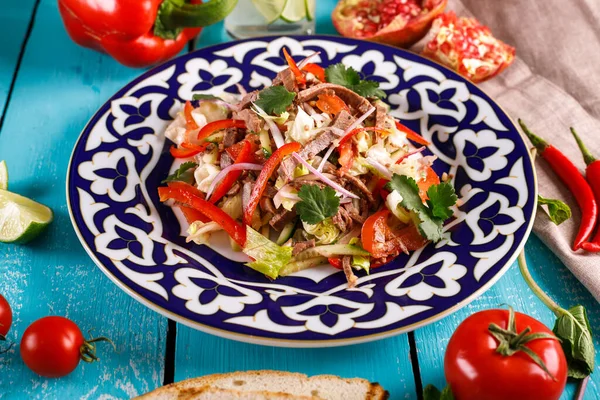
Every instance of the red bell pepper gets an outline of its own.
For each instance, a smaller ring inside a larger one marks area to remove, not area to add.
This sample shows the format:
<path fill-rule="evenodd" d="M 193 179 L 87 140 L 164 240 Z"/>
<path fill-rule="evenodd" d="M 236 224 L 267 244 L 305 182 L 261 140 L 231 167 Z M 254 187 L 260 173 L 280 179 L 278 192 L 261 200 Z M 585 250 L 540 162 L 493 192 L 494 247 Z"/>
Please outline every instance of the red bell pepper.
<path fill-rule="evenodd" d="M 217 131 L 232 127 L 241 128 L 245 128 L 245 122 L 241 120 L 225 119 L 227 120 L 220 120 L 209 123 L 200 130 L 197 136 L 197 141 L 201 142 Z M 184 142 L 179 149 L 172 145 L 170 152 L 174 158 L 187 158 L 195 155 L 205 150 L 208 144 L 196 144 Z M 186 118 L 186 125 L 188 130 L 198 129 L 198 125 L 194 121 L 188 108 L 188 101 L 184 109 L 184 114 Z"/>
<path fill-rule="evenodd" d="M 186 101 L 183 112 L 186 123 L 186 130 L 191 130 L 198 129 L 199 127 L 196 122 L 192 115 L 194 108 L 190 101 Z"/>
<path fill-rule="evenodd" d="M 190 224 L 194 223 L 192 222 L 200 221 L 206 223 L 206 222 L 210 222 L 210 219 L 208 218 L 202 213 L 193 208 L 183 205 L 181 205 L 180 208 L 185 217 L 187 222 Z"/>
<path fill-rule="evenodd" d="M 306 79 L 304 75 L 297 65 L 294 60 L 289 54 L 286 48 L 284 46 L 283 50 L 284 56 L 288 64 L 290 69 L 294 75 L 296 79 L 296 81 L 300 84 L 306 84 Z"/>
<path fill-rule="evenodd" d="M 237 0 L 212 0 L 205 4 L 195 0 L 190 2 L 171 0 L 113 0 L 109 2 L 94 0 L 58 0 L 59 10 L 69 36 L 79 45 L 107 53 L 124 65 L 137 68 L 151 66 L 167 60 L 180 52 L 188 41 L 197 35 L 203 27 L 220 21 L 236 6 Z"/>
<path fill-rule="evenodd" d="M 234 127 L 237 128 L 246 128 L 245 122 L 243 120 L 225 119 L 211 122 L 205 125 L 199 132 L 197 137 L 197 141 L 200 142 L 204 140 L 210 136 L 214 133 L 221 130 Z"/>
<path fill-rule="evenodd" d="M 212 204 L 216 204 L 232 187 L 234 183 L 238 180 L 243 171 L 242 170 L 230 171 L 217 187 L 213 193 L 209 200 Z M 252 146 L 249 140 L 244 140 L 243 147 L 236 158 L 234 164 L 244 163 L 251 162 L 253 159 Z"/>
<path fill-rule="evenodd" d="M 325 71 L 322 67 L 317 64 L 311 63 L 306 63 L 301 69 L 311 73 L 318 79 L 322 82 L 326 81 L 325 75 Z"/>
<path fill-rule="evenodd" d="M 415 132 L 398 121 L 396 119 L 395 123 L 398 130 L 404 132 L 409 140 L 420 144 L 425 146 L 429 146 L 431 143 Z"/>
<path fill-rule="evenodd" d="M 294 142 L 284 145 L 275 151 L 267 160 L 256 181 L 247 206 L 244 211 L 243 220 L 246 225 L 251 225 L 253 215 L 271 176 L 284 157 L 289 155 L 301 149 L 301 144 Z"/>
<path fill-rule="evenodd" d="M 220 225 L 236 243 L 243 247 L 246 241 L 246 228 L 232 218 L 222 210 L 213 204 L 201 198 L 196 188 L 184 182 L 170 182 L 168 187 L 159 187 L 158 189 L 160 200 L 165 201 L 171 199 L 190 207 L 205 215 L 206 217 Z"/>

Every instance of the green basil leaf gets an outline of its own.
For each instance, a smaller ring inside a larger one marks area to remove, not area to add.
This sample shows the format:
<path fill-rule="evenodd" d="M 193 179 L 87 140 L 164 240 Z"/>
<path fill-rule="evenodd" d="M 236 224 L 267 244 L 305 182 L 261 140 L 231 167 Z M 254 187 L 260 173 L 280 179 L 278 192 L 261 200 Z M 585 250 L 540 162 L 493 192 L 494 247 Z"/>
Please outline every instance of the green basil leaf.
<path fill-rule="evenodd" d="M 590 325 L 587 316 L 585 308 L 581 305 L 577 305 L 566 311 L 557 318 L 553 331 L 560 340 L 567 359 L 569 369 L 568 376 L 574 378 L 581 379 L 587 376 L 593 372 L 595 360 L 595 352 Z"/>

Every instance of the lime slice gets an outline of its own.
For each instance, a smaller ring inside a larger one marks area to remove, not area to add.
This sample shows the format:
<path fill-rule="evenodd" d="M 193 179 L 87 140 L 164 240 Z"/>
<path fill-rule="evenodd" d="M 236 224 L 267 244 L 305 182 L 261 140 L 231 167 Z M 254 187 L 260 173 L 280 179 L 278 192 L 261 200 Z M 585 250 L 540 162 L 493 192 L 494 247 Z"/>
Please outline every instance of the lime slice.
<path fill-rule="evenodd" d="M 3 160 L 4 161 L 0 161 L 0 189 L 5 190 L 9 189 L 8 188 L 8 170 L 5 161 Z"/>
<path fill-rule="evenodd" d="M 53 219 L 53 214 L 50 208 L 22 196 L 0 189 L 0 242 L 7 243 L 26 243 L 38 236 L 43 230 Z"/>
<path fill-rule="evenodd" d="M 281 15 L 281 19 L 288 23 L 292 23 L 300 21 L 306 17 L 306 12 L 307 8 L 305 4 L 306 0 L 287 0 L 285 6 Z"/>
<path fill-rule="evenodd" d="M 314 19 L 315 13 L 316 0 L 305 0 L 306 17 L 308 21 L 312 21 Z"/>
<path fill-rule="evenodd" d="M 286 0 L 251 0 L 257 10 L 261 13 L 269 24 L 270 24 L 279 19 L 286 4 Z"/>

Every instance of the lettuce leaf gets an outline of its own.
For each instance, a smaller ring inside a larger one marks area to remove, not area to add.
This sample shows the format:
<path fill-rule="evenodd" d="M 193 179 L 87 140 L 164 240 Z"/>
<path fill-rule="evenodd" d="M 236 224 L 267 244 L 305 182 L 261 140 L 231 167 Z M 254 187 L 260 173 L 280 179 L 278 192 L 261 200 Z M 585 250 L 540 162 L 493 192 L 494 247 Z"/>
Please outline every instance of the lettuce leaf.
<path fill-rule="evenodd" d="M 292 247 L 284 246 L 279 246 L 249 226 L 246 226 L 247 234 L 246 243 L 243 249 L 244 253 L 255 260 L 245 265 L 273 279 L 277 278 L 281 269 L 292 260 Z"/>

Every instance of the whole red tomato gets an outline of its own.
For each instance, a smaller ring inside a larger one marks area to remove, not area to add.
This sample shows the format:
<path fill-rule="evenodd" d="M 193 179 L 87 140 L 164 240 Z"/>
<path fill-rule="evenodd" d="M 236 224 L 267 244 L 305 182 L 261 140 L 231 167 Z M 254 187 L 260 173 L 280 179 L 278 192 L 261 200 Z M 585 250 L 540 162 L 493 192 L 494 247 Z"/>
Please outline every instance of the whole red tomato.
<path fill-rule="evenodd" d="M 446 379 L 456 400 L 482 399 L 491 400 L 529 400 L 538 399 L 551 400 L 559 398 L 565 387 L 567 376 L 567 364 L 564 353 L 559 342 L 545 325 L 524 314 L 508 310 L 492 309 L 473 314 L 460 324 L 449 341 L 445 356 L 444 366 Z M 518 350 L 520 346 L 524 346 L 537 354 L 547 369 L 547 372 L 522 350 Z M 503 355 L 498 350 L 501 341 L 496 336 L 508 338 L 503 344 L 507 346 L 504 352 L 514 353 L 511 355 Z M 521 333 L 528 328 L 531 330 L 524 337 L 531 340 L 516 337 L 513 333 Z M 527 335 L 542 333 L 545 338 L 536 338 Z M 511 330 L 510 313 L 514 313 L 513 325 Z M 496 324 L 495 335 L 490 329 L 491 324 Z"/>
<path fill-rule="evenodd" d="M 65 376 L 72 372 L 78 365 L 80 360 L 91 362 L 97 360 L 95 353 L 96 348 L 93 342 L 100 341 L 108 341 L 112 344 L 109 339 L 102 337 L 86 341 L 79 327 L 73 322 L 66 318 L 58 316 L 49 316 L 40 319 L 31 324 L 25 331 L 21 340 L 20 349 L 21 356 L 26 365 L 33 371 L 42 376 L 52 378 Z"/>
<path fill-rule="evenodd" d="M 12 322 L 12 311 L 10 306 L 6 299 L 0 294 L 0 340 L 4 340 L 10 329 Z"/>

